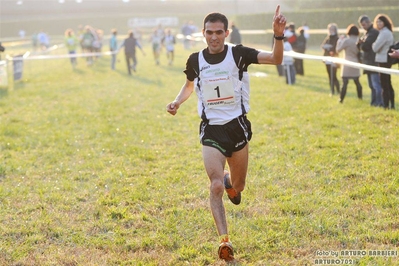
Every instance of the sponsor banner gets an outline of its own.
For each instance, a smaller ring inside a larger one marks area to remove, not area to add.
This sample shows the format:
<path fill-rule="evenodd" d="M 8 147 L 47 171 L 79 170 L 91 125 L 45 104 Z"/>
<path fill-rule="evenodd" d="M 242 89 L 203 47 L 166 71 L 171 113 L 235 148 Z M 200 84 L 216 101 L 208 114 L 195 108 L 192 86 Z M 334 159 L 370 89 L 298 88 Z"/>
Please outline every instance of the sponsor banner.
<path fill-rule="evenodd" d="M 131 28 L 137 28 L 156 27 L 160 25 L 164 27 L 176 27 L 179 25 L 179 21 L 177 17 L 159 17 L 157 18 L 132 18 L 128 20 L 128 27 Z"/>

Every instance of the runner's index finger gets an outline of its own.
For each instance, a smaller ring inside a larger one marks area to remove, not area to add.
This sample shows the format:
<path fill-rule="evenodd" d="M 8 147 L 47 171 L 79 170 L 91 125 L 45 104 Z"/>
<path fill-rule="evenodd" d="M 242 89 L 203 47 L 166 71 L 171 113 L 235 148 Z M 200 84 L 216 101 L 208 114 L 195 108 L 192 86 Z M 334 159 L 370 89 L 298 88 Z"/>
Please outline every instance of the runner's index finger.
<path fill-rule="evenodd" d="M 276 16 L 280 15 L 280 5 L 277 5 L 275 13 L 275 17 Z"/>

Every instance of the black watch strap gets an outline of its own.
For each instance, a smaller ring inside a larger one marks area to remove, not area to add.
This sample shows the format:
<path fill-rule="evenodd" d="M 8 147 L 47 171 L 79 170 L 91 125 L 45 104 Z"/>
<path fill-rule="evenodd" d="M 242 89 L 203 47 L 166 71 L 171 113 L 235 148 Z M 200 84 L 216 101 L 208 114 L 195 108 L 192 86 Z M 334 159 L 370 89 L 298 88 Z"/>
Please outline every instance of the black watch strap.
<path fill-rule="evenodd" d="M 279 40 L 283 40 L 284 39 L 284 35 L 280 36 L 278 36 L 274 35 L 274 39 Z"/>

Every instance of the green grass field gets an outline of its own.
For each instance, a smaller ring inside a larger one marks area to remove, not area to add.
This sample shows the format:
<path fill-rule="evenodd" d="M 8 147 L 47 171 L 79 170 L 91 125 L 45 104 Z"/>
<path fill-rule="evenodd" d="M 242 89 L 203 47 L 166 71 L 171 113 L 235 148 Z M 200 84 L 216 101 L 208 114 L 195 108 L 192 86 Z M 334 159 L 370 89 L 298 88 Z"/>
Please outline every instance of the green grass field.
<path fill-rule="evenodd" d="M 127 75 L 123 54 L 120 52 L 116 71 L 110 71 L 110 57 L 101 57 L 89 68 L 81 57 L 74 71 L 67 59 L 26 61 L 23 80 L 14 84 L 12 89 L 0 89 L 0 265 L 224 265 L 217 257 L 218 239 L 209 206 L 208 180 L 202 165 L 201 149 L 198 138 L 198 123 L 195 94 L 188 100 L 174 117 L 165 112 L 165 105 L 174 98 L 186 78 L 182 72 L 189 53 L 178 44 L 175 64 L 169 68 L 163 53 L 160 67 L 154 64 L 149 46 L 145 47 L 147 57 L 138 52 L 138 71 L 131 76 Z M 235 206 L 224 196 L 230 233 L 236 251 L 237 265 L 316 265 L 320 259 L 347 259 L 347 265 L 399 265 L 398 251 L 399 247 L 399 112 L 369 107 L 370 92 L 365 75 L 361 77 L 364 94 L 363 102 L 356 98 L 354 82 L 350 83 L 344 104 L 338 104 L 338 96 L 330 97 L 326 69 L 320 61 L 305 61 L 305 76 L 298 76 L 295 86 L 286 86 L 284 78 L 278 76 L 275 66 L 250 66 L 250 72 L 266 72 L 268 77 L 251 77 L 251 111 L 249 115 L 254 133 L 250 146 L 250 167 L 241 205 Z M 391 257 L 368 253 L 377 250 L 396 251 Z M 342 256 L 341 252 L 354 250 L 367 253 Z M 399 92 L 399 76 L 392 76 L 394 88 Z M 192 52 L 204 46 L 199 43 Z"/>

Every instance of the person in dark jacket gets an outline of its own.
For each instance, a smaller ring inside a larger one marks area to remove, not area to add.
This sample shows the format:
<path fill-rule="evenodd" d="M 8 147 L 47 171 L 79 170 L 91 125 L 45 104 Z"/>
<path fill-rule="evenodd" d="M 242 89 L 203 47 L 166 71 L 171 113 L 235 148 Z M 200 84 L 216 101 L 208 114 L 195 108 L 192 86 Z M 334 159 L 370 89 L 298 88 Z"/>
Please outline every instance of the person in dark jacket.
<path fill-rule="evenodd" d="M 288 39 L 287 37 L 287 40 L 291 45 L 294 51 L 296 50 L 297 35 L 296 34 L 295 25 L 292 21 L 291 24 L 290 22 L 287 28 L 287 31 L 290 31 L 292 33 Z"/>
<path fill-rule="evenodd" d="M 307 40 L 304 34 L 305 32 L 303 28 L 302 27 L 298 28 L 299 34 L 299 35 L 296 40 L 296 43 L 294 51 L 300 53 L 305 53 L 306 48 L 306 44 Z M 295 65 L 296 74 L 303 75 L 304 75 L 303 60 L 303 59 L 296 58 L 295 61 L 294 65 Z"/>
<path fill-rule="evenodd" d="M 336 24 L 335 23 L 331 23 L 329 24 L 328 24 L 327 28 L 329 32 L 327 37 L 326 37 L 322 43 L 321 47 L 324 51 L 324 56 L 338 57 L 338 53 L 336 51 L 336 46 L 338 39 L 338 28 Z M 338 65 L 330 61 L 325 61 L 327 71 L 329 78 L 330 83 L 331 95 L 334 95 L 335 90 L 334 89 L 335 86 L 337 93 L 340 93 L 340 86 L 339 82 L 337 78 L 337 69 Z"/>
<path fill-rule="evenodd" d="M 232 29 L 232 30 L 230 34 L 230 42 L 233 44 L 242 44 L 241 37 L 241 35 L 238 28 L 237 28 L 233 23 L 231 27 Z"/>
<path fill-rule="evenodd" d="M 364 35 L 359 39 L 358 43 L 358 47 L 362 52 L 361 60 L 363 64 L 374 66 L 378 66 L 375 60 L 375 53 L 372 48 L 372 45 L 375 41 L 379 35 L 379 31 L 373 27 L 373 23 L 367 15 L 363 15 L 359 17 L 358 24 L 366 31 Z M 363 74 L 367 74 L 368 85 L 371 90 L 371 100 L 370 105 L 374 106 L 383 107 L 382 93 L 382 89 L 380 81 L 379 73 L 368 70 L 364 70 Z"/>
<path fill-rule="evenodd" d="M 137 64 L 136 51 L 136 47 L 138 47 L 142 52 L 144 56 L 145 54 L 140 44 L 138 43 L 137 39 L 134 38 L 134 35 L 132 31 L 128 31 L 128 38 L 125 39 L 121 46 L 121 47 L 125 46 L 125 56 L 129 75 L 131 75 L 131 70 L 132 68 L 135 73 Z M 131 60 L 133 61 L 133 65 L 129 65 Z"/>

